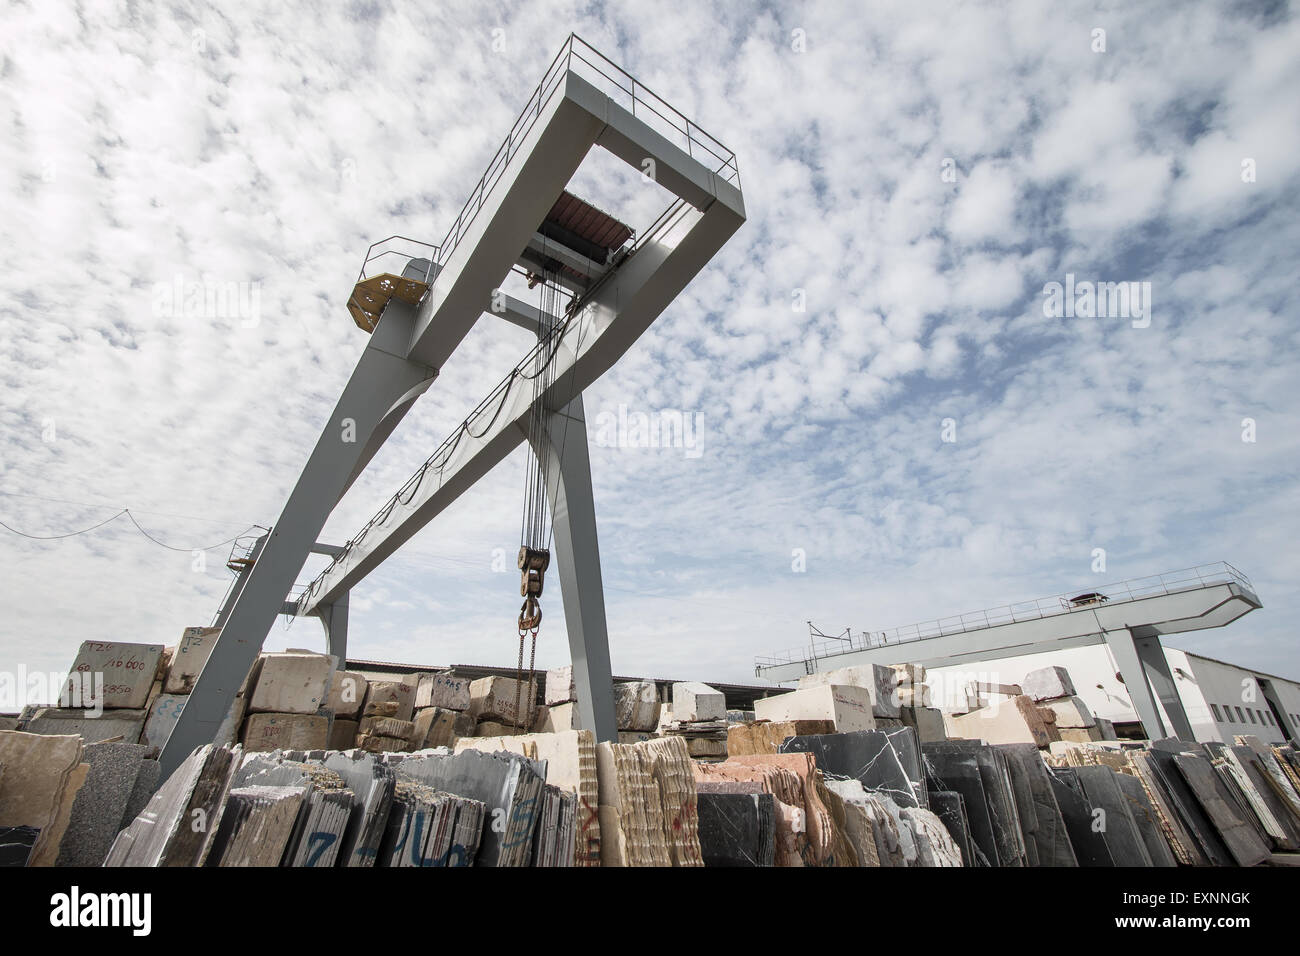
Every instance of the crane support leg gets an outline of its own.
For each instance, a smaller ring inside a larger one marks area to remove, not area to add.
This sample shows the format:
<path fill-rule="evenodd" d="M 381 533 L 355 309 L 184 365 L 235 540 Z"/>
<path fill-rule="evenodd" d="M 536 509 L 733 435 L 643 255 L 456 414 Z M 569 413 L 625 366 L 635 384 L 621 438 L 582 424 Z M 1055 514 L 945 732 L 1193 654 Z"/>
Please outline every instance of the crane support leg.
<path fill-rule="evenodd" d="M 320 619 L 327 637 L 328 653 L 336 657 L 339 669 L 346 669 L 349 603 L 347 591 L 341 597 L 329 604 L 321 605 L 319 609 Z"/>
<path fill-rule="evenodd" d="M 1174 683 L 1158 637 L 1136 638 L 1128 628 L 1104 632 L 1104 637 L 1113 654 L 1132 704 L 1143 726 L 1148 739 L 1155 740 L 1164 738 L 1170 731 L 1162 718 L 1157 699 L 1164 706 L 1175 736 L 1185 740 L 1194 740 L 1190 724 Z"/>
<path fill-rule="evenodd" d="M 546 467 L 553 529 L 554 556 L 560 581 L 581 727 L 593 730 L 598 741 L 617 742 L 612 677 L 583 400 L 580 393 L 561 410 L 547 416 L 545 447 L 534 449 Z"/>
<path fill-rule="evenodd" d="M 374 432 L 405 411 L 413 397 L 427 389 L 437 375 L 436 370 L 403 358 L 415 327 L 415 308 L 392 301 L 369 340 L 306 465 L 266 541 L 223 626 L 209 658 L 159 758 L 164 779 L 198 746 L 212 742 L 324 525 L 355 473 L 372 451 L 369 442 Z"/>

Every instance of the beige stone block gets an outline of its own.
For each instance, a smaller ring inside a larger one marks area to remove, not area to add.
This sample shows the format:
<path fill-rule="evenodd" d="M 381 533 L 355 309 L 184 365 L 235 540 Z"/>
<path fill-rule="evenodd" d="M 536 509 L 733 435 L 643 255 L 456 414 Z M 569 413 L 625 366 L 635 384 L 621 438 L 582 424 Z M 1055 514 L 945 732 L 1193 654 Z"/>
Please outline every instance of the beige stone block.
<path fill-rule="evenodd" d="M 325 706 L 327 690 L 334 668 L 334 659 L 327 655 L 298 652 L 282 652 L 261 654 L 261 667 L 248 707 L 251 713 L 298 714 L 314 714 Z"/>
<path fill-rule="evenodd" d="M 66 826 L 72 803 L 86 776 L 80 769 L 83 752 L 81 737 L 75 736 L 50 736 L 0 730 L 0 826 L 30 826 L 41 830 L 28 861 L 47 861 L 50 865 L 57 857 L 58 843 Z"/>
<path fill-rule="evenodd" d="M 687 722 L 699 722 L 725 719 L 726 707 L 724 695 L 712 687 L 699 682 L 678 682 L 673 685 L 672 692 L 673 696 L 672 710 L 677 720 Z"/>
<path fill-rule="evenodd" d="M 415 750 L 442 747 L 453 747 L 460 738 L 471 736 L 475 729 L 474 721 L 466 713 L 435 707 L 428 707 L 418 711 L 415 716 L 412 743 Z"/>
<path fill-rule="evenodd" d="M 712 740 L 705 738 L 692 738 L 687 740 L 688 754 L 694 758 L 726 757 L 728 753 L 726 740 Z"/>
<path fill-rule="evenodd" d="M 366 703 L 363 715 L 368 716 L 372 714 L 370 708 L 372 704 L 397 704 L 390 714 L 386 708 L 383 712 L 373 711 L 374 715 L 395 717 L 400 720 L 409 721 L 413 718 L 416 687 L 415 682 L 406 680 L 392 681 L 377 681 L 371 680 L 367 690 Z"/>
<path fill-rule="evenodd" d="M 168 694 L 190 694 L 208 658 L 220 632 L 220 628 L 210 627 L 191 627 L 185 629 L 174 651 L 164 684 L 163 693 Z"/>
<path fill-rule="evenodd" d="M 60 706 L 67 708 L 107 708 L 144 709 L 147 704 L 164 650 L 163 645 L 92 641 L 86 641 L 81 644 L 68 677 L 60 693 Z"/>
<path fill-rule="evenodd" d="M 827 685 L 806 688 L 755 701 L 755 716 L 761 720 L 779 721 L 796 720 L 829 720 L 833 722 L 837 733 L 872 730 L 875 726 L 872 701 L 869 688 L 845 685 Z"/>
<path fill-rule="evenodd" d="M 416 710 L 434 707 L 446 710 L 465 711 L 469 709 L 471 701 L 470 679 L 462 677 L 457 677 L 448 672 L 433 672 L 419 675 L 415 700 Z"/>
<path fill-rule="evenodd" d="M 834 721 L 828 720 L 795 720 L 791 721 L 761 721 L 730 725 L 728 729 L 727 754 L 734 756 L 778 753 L 781 743 L 789 737 L 835 733 Z"/>
<path fill-rule="evenodd" d="M 527 712 L 529 707 L 527 682 L 518 682 L 513 678 L 490 676 L 473 681 L 470 686 L 470 702 L 469 713 L 476 719 L 515 725 L 519 711 Z"/>
<path fill-rule="evenodd" d="M 359 733 L 356 739 L 356 748 L 371 753 L 409 752 L 412 748 L 407 739 Z"/>
<path fill-rule="evenodd" d="M 242 743 L 246 750 L 262 752 L 283 749 L 309 750 L 326 749 L 329 739 L 328 717 L 312 714 L 278 713 L 253 713 L 246 718 Z"/>
<path fill-rule="evenodd" d="M 1041 748 L 1048 746 L 1051 741 L 1050 736 L 1031 698 L 1025 695 L 1004 699 L 964 715 L 945 715 L 948 737 L 968 739 L 982 739 L 991 744 L 1014 743 L 1032 743 Z"/>
<path fill-rule="evenodd" d="M 396 738 L 409 741 L 413 739 L 415 732 L 415 726 L 413 722 L 390 717 L 372 717 L 362 717 L 359 727 L 359 733 L 363 734 Z"/>
<path fill-rule="evenodd" d="M 1081 728 L 1061 727 L 1057 729 L 1062 741 L 1080 743 L 1100 741 L 1104 739 L 1101 730 L 1095 725 Z"/>
<path fill-rule="evenodd" d="M 918 685 L 900 685 L 897 691 L 900 708 L 906 708 L 917 707 L 928 708 L 932 706 L 932 702 L 930 688 L 923 684 Z"/>
<path fill-rule="evenodd" d="M 926 677 L 926 670 L 923 665 L 909 663 L 889 665 L 895 674 L 896 682 L 899 687 L 910 685 L 914 686 L 924 684 Z"/>
<path fill-rule="evenodd" d="M 328 749 L 335 750 L 348 750 L 354 748 L 359 726 L 358 721 L 335 717 L 330 733 Z"/>
<path fill-rule="evenodd" d="M 1044 701 L 1039 706 L 1044 709 L 1049 710 L 1056 716 L 1054 722 L 1058 729 L 1077 728 L 1085 728 L 1095 726 L 1096 721 L 1086 703 L 1080 698 L 1076 696 L 1068 697 Z"/>
<path fill-rule="evenodd" d="M 335 672 L 328 692 L 327 707 L 335 716 L 355 721 L 360 714 L 369 691 L 369 682 L 365 676 L 356 672 L 339 670 Z"/>
<path fill-rule="evenodd" d="M 576 703 L 563 703 L 565 704 L 552 705 L 539 709 L 537 732 L 558 733 L 579 729 L 577 707 Z"/>

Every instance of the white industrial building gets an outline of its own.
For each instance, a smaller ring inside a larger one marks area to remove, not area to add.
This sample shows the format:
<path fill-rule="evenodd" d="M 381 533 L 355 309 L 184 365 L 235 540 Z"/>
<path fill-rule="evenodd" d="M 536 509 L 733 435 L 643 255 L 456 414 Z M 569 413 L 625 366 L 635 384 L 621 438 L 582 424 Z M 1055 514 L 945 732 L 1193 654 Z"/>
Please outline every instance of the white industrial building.
<path fill-rule="evenodd" d="M 1167 646 L 1162 649 L 1196 740 L 1231 742 L 1236 734 L 1253 734 L 1272 744 L 1296 738 L 1296 728 L 1300 726 L 1300 682 Z M 1120 736 L 1144 737 L 1142 726 L 1114 656 L 1107 644 L 1088 646 L 928 669 L 927 679 L 935 706 L 950 712 L 966 710 L 966 689 L 973 681 L 994 684 L 1019 684 L 1028 672 L 1051 665 L 1067 668 L 1077 692 L 1095 716 L 1111 720 Z M 1161 701 L 1156 701 L 1167 727 L 1172 723 Z"/>

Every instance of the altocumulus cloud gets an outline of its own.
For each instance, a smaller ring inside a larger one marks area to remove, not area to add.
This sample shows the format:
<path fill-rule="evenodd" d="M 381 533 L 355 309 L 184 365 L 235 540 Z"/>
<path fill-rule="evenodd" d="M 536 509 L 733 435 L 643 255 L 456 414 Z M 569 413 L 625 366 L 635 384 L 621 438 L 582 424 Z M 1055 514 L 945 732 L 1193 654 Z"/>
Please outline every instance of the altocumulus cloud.
<path fill-rule="evenodd" d="M 0 437 L 0 516 L 36 535 L 88 526 L 129 505 L 152 534 L 176 546 L 213 543 L 275 518 L 363 344 L 343 305 L 367 244 L 392 233 L 439 239 L 567 32 L 573 28 L 738 153 L 750 222 L 587 398 L 587 411 L 681 412 L 699 424 L 701 454 L 607 443 L 591 449 L 615 672 L 747 680 L 754 654 L 800 643 L 808 617 L 830 628 L 875 629 L 1094 583 L 1092 549 L 1107 549 L 1107 581 L 1227 558 L 1253 576 L 1266 608 L 1230 628 L 1178 643 L 1296 676 L 1300 658 L 1285 622 L 1300 611 L 1296 473 L 1300 372 L 1293 283 L 1300 156 L 1300 26 L 1283 4 L 921 5 L 752 5 L 523 3 L 505 13 L 475 3 L 336 5 L 10 5 L 0 79 L 0 184 L 9 200 L 0 223 Z M 0 667 L 62 668 L 86 637 L 173 642 L 183 626 L 208 622 L 228 583 L 222 552 L 166 552 L 122 522 L 56 543 L 1 536 Z M 353 654 L 401 661 L 503 663 L 513 659 L 514 578 L 492 571 L 493 549 L 514 550 L 524 477 L 518 453 L 353 595 Z M 524 352 L 523 334 L 482 322 L 328 523 L 326 540 L 345 541 Z M 1046 318 L 1042 288 L 1067 276 L 1152 283 L 1150 327 L 1115 318 Z M 237 310 L 159 308 L 160 284 L 257 291 L 256 322 Z M 637 175 L 584 178 L 583 193 L 615 211 L 654 206 Z M 567 659 L 558 600 L 552 599 L 538 664 Z M 272 633 L 268 646 L 320 646 L 320 628 L 306 620 Z M 1256 420 L 1256 442 L 1241 441 L 1244 418 Z"/>

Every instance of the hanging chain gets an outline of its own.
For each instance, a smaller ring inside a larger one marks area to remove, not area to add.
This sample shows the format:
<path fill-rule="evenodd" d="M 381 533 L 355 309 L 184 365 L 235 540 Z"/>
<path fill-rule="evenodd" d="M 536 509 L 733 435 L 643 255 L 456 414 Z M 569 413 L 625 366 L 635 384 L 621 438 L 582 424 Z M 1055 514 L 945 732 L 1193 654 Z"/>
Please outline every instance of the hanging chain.
<path fill-rule="evenodd" d="M 536 707 L 535 653 L 542 614 L 539 599 L 543 592 L 545 572 L 549 565 L 549 527 L 546 511 L 552 455 L 547 452 L 546 399 L 554 380 L 554 359 L 558 351 L 559 293 L 555 271 L 545 267 L 538 276 L 530 276 L 530 287 L 540 283 L 539 307 L 541 322 L 533 379 L 533 400 L 529 415 L 525 497 L 521 528 L 521 542 L 516 564 L 521 573 L 520 594 L 524 599 L 516 622 L 520 641 L 516 676 L 515 727 L 526 733 L 531 731 Z M 521 701 L 524 680 L 523 667 L 524 645 L 530 634 L 532 639 L 527 680 L 528 694 L 526 702 Z"/>

